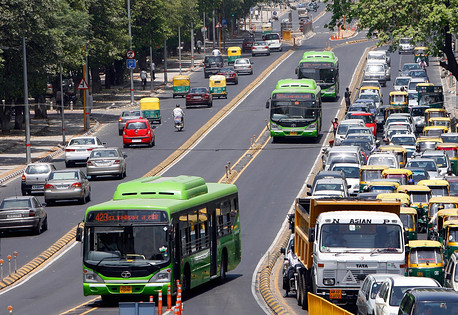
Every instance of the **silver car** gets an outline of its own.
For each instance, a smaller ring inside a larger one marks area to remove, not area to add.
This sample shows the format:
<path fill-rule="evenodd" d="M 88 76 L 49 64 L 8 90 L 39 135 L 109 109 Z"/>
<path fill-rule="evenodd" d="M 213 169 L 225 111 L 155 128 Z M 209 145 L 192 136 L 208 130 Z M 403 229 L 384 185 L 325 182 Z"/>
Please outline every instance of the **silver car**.
<path fill-rule="evenodd" d="M 72 170 L 65 170 L 53 171 L 50 175 L 45 185 L 45 190 L 44 194 L 46 205 L 53 205 L 57 200 L 71 200 L 76 199 L 82 204 L 90 201 L 91 189 L 88 179 L 84 172 L 78 169 Z"/>
<path fill-rule="evenodd" d="M 358 314 L 363 315 L 371 315 L 375 314 L 375 298 L 382 284 L 388 277 L 392 276 L 392 274 L 369 274 L 365 279 L 361 286 L 360 291 L 359 289 L 356 305 L 358 309 Z"/>
<path fill-rule="evenodd" d="M 50 163 L 31 163 L 33 164 L 28 164 L 22 176 L 21 187 L 22 195 L 25 195 L 35 193 L 44 193 L 44 185 L 50 173 L 56 169 L 54 165 Z"/>
<path fill-rule="evenodd" d="M 105 144 L 100 141 L 97 137 L 91 136 L 85 137 L 76 137 L 72 138 L 68 144 L 65 149 L 65 161 L 66 167 L 70 167 L 74 165 L 74 163 L 80 162 L 81 163 L 86 163 L 92 151 L 93 150 L 99 148 L 103 148 Z"/>
<path fill-rule="evenodd" d="M 127 121 L 133 119 L 140 119 L 143 117 L 141 111 L 139 110 L 127 110 L 122 112 L 118 120 L 118 132 L 120 136 L 123 134 L 123 131 Z"/>
<path fill-rule="evenodd" d="M 0 230 L 22 229 L 24 228 L 32 230 L 34 234 L 39 234 L 42 232 L 47 230 L 47 214 L 36 197 L 28 196 L 30 197 L 10 197 L 3 200 L 0 205 Z"/>
<path fill-rule="evenodd" d="M 260 54 L 270 55 L 270 49 L 268 43 L 264 41 L 257 41 L 253 43 L 252 50 L 252 55 L 253 57 Z"/>
<path fill-rule="evenodd" d="M 103 175 L 113 175 L 117 176 L 122 179 L 126 176 L 126 159 L 127 155 L 122 152 L 119 148 L 106 148 L 100 149 L 93 150 L 87 162 L 87 175 L 94 179 L 98 176 Z"/>
<path fill-rule="evenodd" d="M 239 58 L 234 61 L 234 63 L 233 67 L 235 72 L 239 74 L 240 73 L 244 73 L 253 74 L 253 70 L 252 66 L 253 62 L 248 58 Z"/>

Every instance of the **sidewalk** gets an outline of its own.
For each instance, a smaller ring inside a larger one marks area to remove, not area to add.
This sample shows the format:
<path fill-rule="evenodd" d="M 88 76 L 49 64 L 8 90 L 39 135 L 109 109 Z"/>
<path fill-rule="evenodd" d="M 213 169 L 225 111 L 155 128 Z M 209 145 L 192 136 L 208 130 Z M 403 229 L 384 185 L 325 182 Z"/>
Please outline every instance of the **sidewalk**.
<path fill-rule="evenodd" d="M 54 109 L 48 111 L 48 119 L 35 119 L 32 105 L 30 114 L 31 154 L 32 162 L 48 158 L 49 154 L 58 155 L 62 152 L 62 125 L 61 115 Z M 91 121 L 88 131 L 92 132 L 101 128 L 106 124 L 114 122 L 125 107 L 131 106 L 130 97 L 130 80 L 123 85 L 107 89 L 103 89 L 101 93 L 94 94 L 94 104 L 91 115 Z M 25 130 L 17 130 L 11 129 L 10 133 L 6 135 L 0 134 L 0 184 L 1 184 L 22 173 L 26 165 Z M 152 94 L 150 89 L 142 90 L 139 73 L 134 73 L 134 98 L 135 102 L 144 97 L 153 96 L 171 85 L 172 77 L 180 73 L 179 64 L 176 58 L 168 59 L 167 81 L 164 82 L 163 64 L 157 68 L 156 77 L 154 81 L 154 90 Z M 70 110 L 65 108 L 65 123 L 66 143 L 73 137 L 85 134 L 83 127 L 83 109 Z M 182 55 L 182 74 L 191 74 L 191 53 Z M 194 71 L 199 69 L 204 53 L 194 55 Z M 148 78 L 148 89 L 150 82 L 150 78 Z"/>

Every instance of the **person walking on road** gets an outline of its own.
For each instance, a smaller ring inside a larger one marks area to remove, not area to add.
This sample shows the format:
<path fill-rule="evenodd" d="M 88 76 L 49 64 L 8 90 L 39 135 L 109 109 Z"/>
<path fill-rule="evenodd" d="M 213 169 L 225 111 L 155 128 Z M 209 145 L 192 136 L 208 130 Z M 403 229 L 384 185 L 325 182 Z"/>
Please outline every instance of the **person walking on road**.
<path fill-rule="evenodd" d="M 151 72 L 152 80 L 155 80 L 155 72 L 156 68 L 155 70 L 156 67 L 154 62 L 152 62 L 151 65 Z"/>
<path fill-rule="evenodd" d="M 197 53 L 200 54 L 202 43 L 203 42 L 199 40 L 198 39 L 196 43 Z"/>
<path fill-rule="evenodd" d="M 333 128 L 334 135 L 335 135 L 339 124 L 338 119 L 339 118 L 335 118 L 335 119 L 331 121 Z"/>
<path fill-rule="evenodd" d="M 140 72 L 140 76 L 142 83 L 142 87 L 144 91 L 146 87 L 147 76 L 147 73 L 145 69 L 141 69 L 143 70 Z"/>
<path fill-rule="evenodd" d="M 344 95 L 346 105 L 347 109 L 350 105 L 351 101 L 350 97 L 351 99 L 351 93 L 348 87 L 347 87 L 345 92 Z"/>

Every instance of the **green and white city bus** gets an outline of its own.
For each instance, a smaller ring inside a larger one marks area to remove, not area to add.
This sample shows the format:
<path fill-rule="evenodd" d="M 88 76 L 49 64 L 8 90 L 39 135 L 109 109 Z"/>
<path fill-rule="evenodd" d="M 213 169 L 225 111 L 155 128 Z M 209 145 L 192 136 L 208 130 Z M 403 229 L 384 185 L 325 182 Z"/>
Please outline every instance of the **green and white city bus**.
<path fill-rule="evenodd" d="M 315 80 L 321 88 L 321 94 L 322 98 L 330 98 L 337 99 L 339 92 L 339 66 L 338 59 L 332 51 L 310 51 L 309 52 L 305 52 L 296 69 L 296 73 L 299 79 L 306 78 Z"/>
<path fill-rule="evenodd" d="M 315 84 L 314 88 L 302 87 L 288 87 L 278 88 L 273 91 L 270 99 L 266 102 L 266 107 L 270 108 L 269 123 L 269 128 L 271 136 L 274 142 L 280 138 L 318 138 L 321 130 L 322 118 L 320 87 Z M 303 81 L 301 80 L 291 80 L 294 81 Z"/>
<path fill-rule="evenodd" d="M 172 286 L 172 292 L 176 294 L 176 280 L 180 280 L 184 293 L 197 286 L 217 278 L 224 279 L 227 271 L 233 270 L 241 261 L 241 245 L 240 224 L 237 186 L 228 184 L 206 183 L 201 177 L 189 176 L 167 177 L 156 176 L 140 178 L 118 185 L 113 200 L 89 207 L 86 211 L 84 219 L 84 228 L 77 228 L 77 240 L 83 243 L 83 283 L 84 295 L 101 295 L 103 300 L 109 301 L 112 297 L 130 295 L 154 295 L 161 291 L 166 294 L 168 285 Z"/>

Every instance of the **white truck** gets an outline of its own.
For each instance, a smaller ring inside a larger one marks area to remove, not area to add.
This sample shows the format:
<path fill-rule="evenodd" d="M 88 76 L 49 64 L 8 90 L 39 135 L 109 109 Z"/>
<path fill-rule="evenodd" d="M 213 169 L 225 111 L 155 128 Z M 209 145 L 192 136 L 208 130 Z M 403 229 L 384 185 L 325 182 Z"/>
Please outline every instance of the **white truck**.
<path fill-rule="evenodd" d="M 295 243 L 294 251 L 300 262 L 296 267 L 295 282 L 298 304 L 307 309 L 307 293 L 310 292 L 326 299 L 338 305 L 355 304 L 359 289 L 366 275 L 376 273 L 405 274 L 405 248 L 406 238 L 402 223 L 399 217 L 400 209 L 400 202 L 365 201 L 351 199 L 343 200 L 321 199 L 304 199 L 298 198 L 296 202 L 294 223 Z"/>

